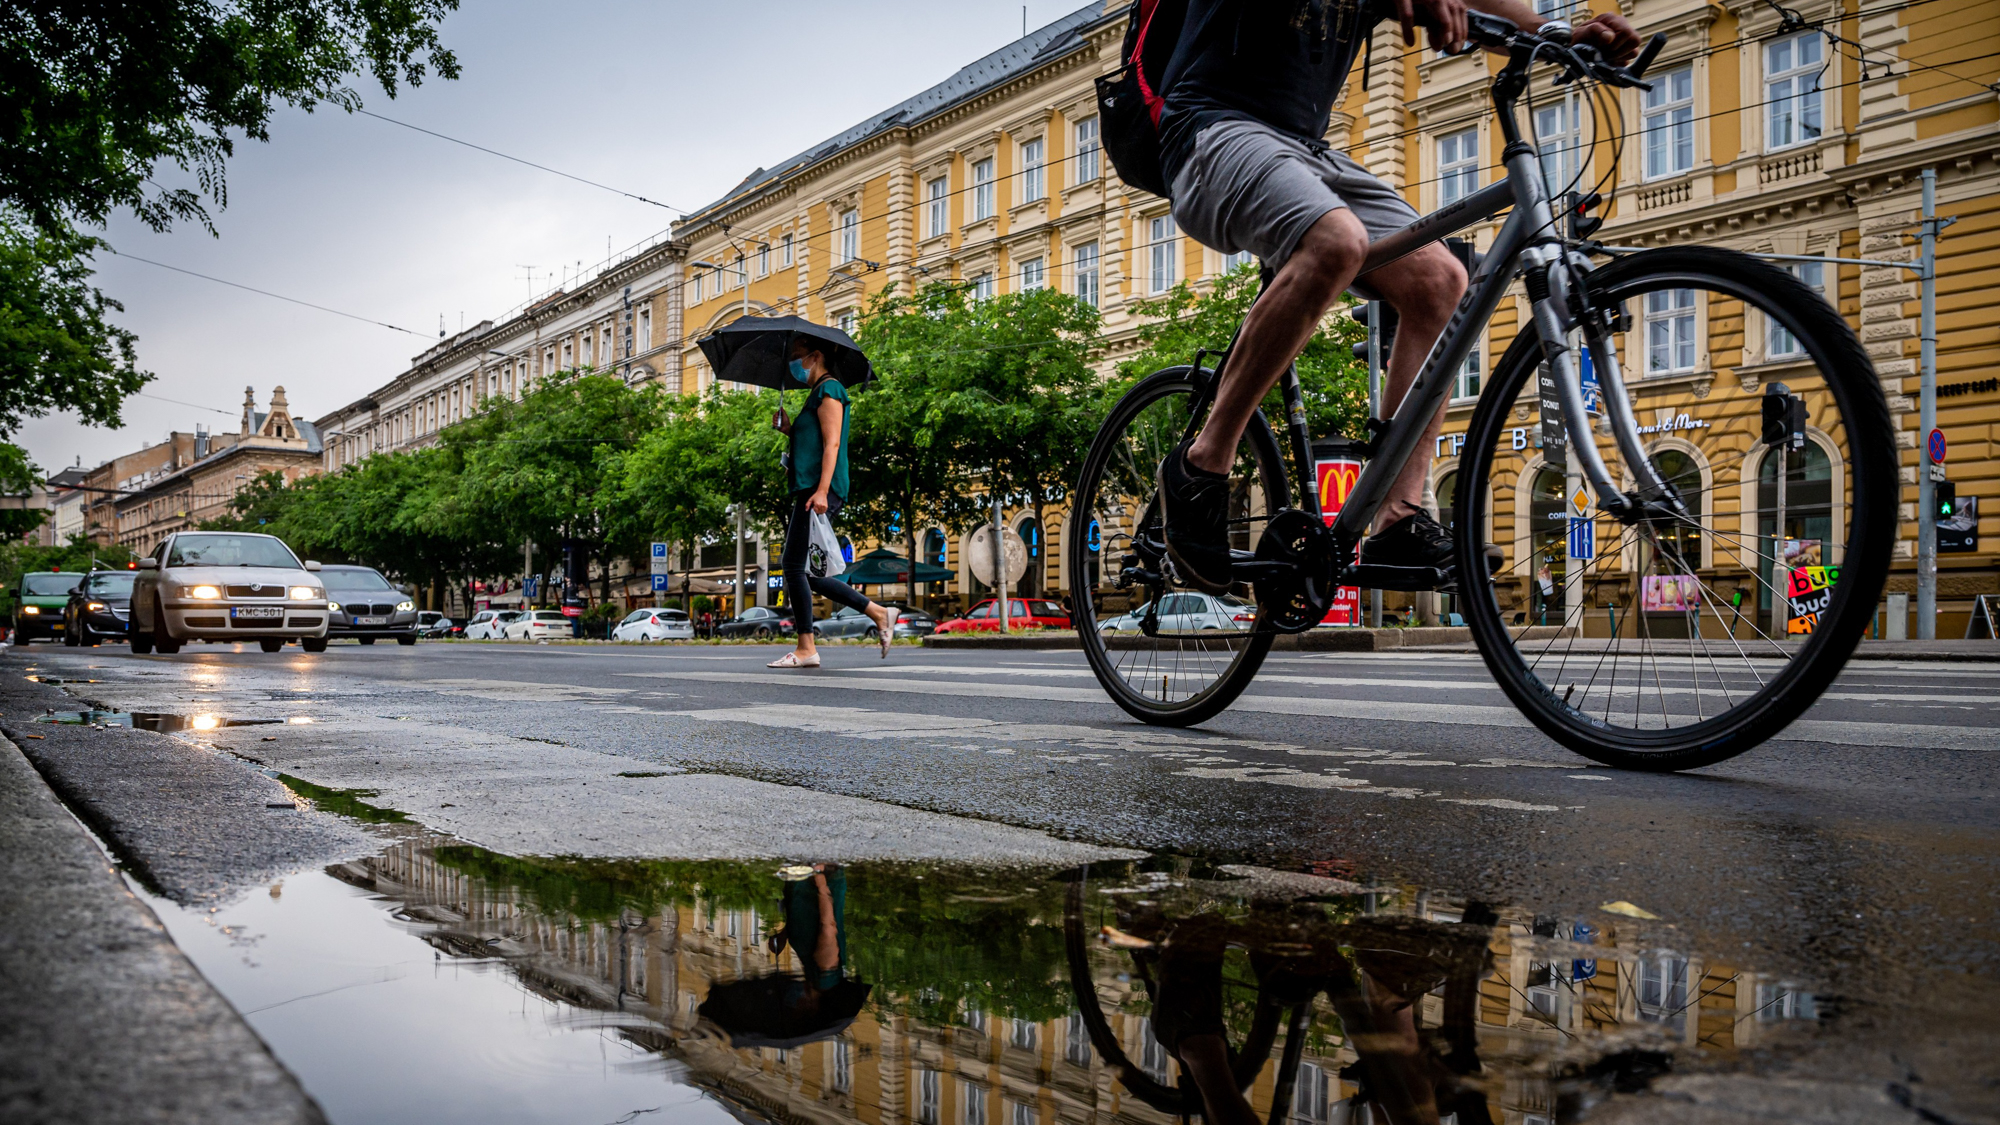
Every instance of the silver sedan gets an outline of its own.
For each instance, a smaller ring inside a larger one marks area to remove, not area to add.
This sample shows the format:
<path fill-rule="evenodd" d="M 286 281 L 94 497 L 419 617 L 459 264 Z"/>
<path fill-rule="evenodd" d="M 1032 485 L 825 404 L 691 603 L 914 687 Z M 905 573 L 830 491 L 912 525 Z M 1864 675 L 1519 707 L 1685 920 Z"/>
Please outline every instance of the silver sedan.
<path fill-rule="evenodd" d="M 175 653 L 187 640 L 257 641 L 266 652 L 278 652 L 288 640 L 296 639 L 309 651 L 325 650 L 329 614 L 318 562 L 300 561 L 284 542 L 271 535 L 229 532 L 177 532 L 164 539 L 149 556 L 141 559 L 131 601 L 130 645 L 135 653 Z"/>

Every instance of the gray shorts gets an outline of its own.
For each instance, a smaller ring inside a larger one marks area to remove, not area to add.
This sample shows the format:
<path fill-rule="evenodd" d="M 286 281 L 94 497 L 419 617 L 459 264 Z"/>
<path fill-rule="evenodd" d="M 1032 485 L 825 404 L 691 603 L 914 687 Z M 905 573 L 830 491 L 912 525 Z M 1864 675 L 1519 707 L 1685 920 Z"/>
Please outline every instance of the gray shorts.
<path fill-rule="evenodd" d="M 1226 119 L 1206 126 L 1196 136 L 1192 151 L 1172 185 L 1172 211 L 1178 227 L 1204 244 L 1226 253 L 1251 252 L 1274 270 L 1282 266 L 1309 228 L 1328 212 L 1346 206 L 1375 240 L 1418 219 L 1418 213 L 1395 191 L 1344 154 L 1316 149 L 1298 138 L 1251 119 Z"/>

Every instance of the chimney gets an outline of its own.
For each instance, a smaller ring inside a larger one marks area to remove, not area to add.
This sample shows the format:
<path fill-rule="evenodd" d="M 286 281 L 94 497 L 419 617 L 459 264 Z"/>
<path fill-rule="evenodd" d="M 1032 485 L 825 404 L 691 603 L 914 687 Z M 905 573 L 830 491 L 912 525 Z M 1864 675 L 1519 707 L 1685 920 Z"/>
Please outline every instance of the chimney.
<path fill-rule="evenodd" d="M 194 448 L 194 457 L 197 461 L 209 455 L 210 449 L 210 437 L 205 423 L 197 423 L 195 427 Z"/>

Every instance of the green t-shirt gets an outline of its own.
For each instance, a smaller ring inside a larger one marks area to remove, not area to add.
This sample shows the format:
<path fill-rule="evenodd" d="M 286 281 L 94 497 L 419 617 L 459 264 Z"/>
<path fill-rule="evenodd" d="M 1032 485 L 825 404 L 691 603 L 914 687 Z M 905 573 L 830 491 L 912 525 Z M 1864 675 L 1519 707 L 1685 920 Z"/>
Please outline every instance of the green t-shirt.
<path fill-rule="evenodd" d="M 789 450 L 793 491 L 816 492 L 821 480 L 823 450 L 822 433 L 817 411 L 823 401 L 831 399 L 842 403 L 839 449 L 829 492 L 844 501 L 849 485 L 848 456 L 848 425 L 851 414 L 851 406 L 846 390 L 837 380 L 829 378 L 810 392 L 793 425 Z"/>

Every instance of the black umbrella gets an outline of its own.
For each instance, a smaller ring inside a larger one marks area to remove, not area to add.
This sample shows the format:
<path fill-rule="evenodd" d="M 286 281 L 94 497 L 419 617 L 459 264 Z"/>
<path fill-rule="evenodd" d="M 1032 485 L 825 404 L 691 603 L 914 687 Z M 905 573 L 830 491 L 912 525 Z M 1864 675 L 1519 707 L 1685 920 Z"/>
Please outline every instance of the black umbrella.
<path fill-rule="evenodd" d="M 819 347 L 827 357 L 831 375 L 849 389 L 856 389 L 872 379 L 874 374 L 868 360 L 845 332 L 795 316 L 775 317 L 743 317 L 722 326 L 697 342 L 719 379 L 782 390 L 798 387 L 788 370 L 793 342 L 803 337 Z"/>
<path fill-rule="evenodd" d="M 696 1013 L 730 1034 L 732 1048 L 765 1047 L 789 1049 L 836 1035 L 855 1020 L 872 990 L 871 986 L 845 977 L 826 989 L 814 988 L 798 974 L 782 973 L 714 985 Z"/>

